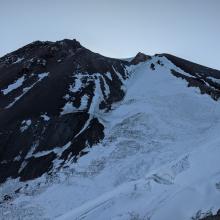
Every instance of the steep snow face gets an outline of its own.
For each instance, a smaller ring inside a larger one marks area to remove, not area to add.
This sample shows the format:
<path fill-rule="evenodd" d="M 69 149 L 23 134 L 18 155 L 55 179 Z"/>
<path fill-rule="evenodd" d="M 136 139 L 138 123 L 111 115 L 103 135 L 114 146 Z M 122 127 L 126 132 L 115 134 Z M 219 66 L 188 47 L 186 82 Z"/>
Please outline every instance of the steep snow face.
<path fill-rule="evenodd" d="M 166 219 L 181 220 L 189 219 L 193 217 L 203 217 L 203 213 L 211 211 L 215 213 L 220 206 L 220 169 L 219 165 L 220 143 L 219 133 L 220 125 L 220 103 L 213 100 L 207 95 L 201 95 L 198 88 L 187 88 L 187 82 L 176 77 L 171 74 L 171 68 L 184 75 L 188 74 L 177 67 L 164 57 L 155 56 L 145 62 L 132 66 L 127 66 L 127 71 L 130 76 L 128 80 L 123 80 L 123 84 L 126 94 L 122 102 L 112 105 L 112 110 L 108 112 L 99 112 L 99 118 L 105 126 L 105 139 L 95 147 L 86 149 L 89 153 L 79 158 L 77 162 L 59 171 L 55 176 L 49 177 L 45 175 L 39 179 L 25 183 L 9 181 L 2 185 L 1 197 L 8 194 L 13 198 L 10 202 L 10 208 L 7 202 L 3 203 L 0 214 L 1 219 L 19 218 L 40 219 L 46 218 L 63 220 L 82 219 L 90 220 L 94 219 L 101 220 L 105 219 L 124 220 L 131 219 L 162 220 Z M 18 195 L 10 193 L 21 187 Z M 78 91 L 78 81 L 72 89 Z M 96 108 L 90 107 L 92 112 L 96 112 Z M 94 88 L 99 88 L 99 84 Z"/>

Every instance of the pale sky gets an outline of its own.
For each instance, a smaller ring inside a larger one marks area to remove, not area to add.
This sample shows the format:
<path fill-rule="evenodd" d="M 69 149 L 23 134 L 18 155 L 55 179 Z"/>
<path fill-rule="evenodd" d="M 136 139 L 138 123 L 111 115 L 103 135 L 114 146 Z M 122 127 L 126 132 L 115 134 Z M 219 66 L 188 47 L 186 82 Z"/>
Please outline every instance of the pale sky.
<path fill-rule="evenodd" d="M 0 25 L 1 29 L 0 36 L 0 56 L 12 51 L 33 41 L 38 40 L 47 40 L 52 41 L 61 40 L 65 38 L 76 39 L 84 46 L 93 51 L 106 56 L 121 58 L 131 57 L 140 51 L 150 55 L 157 53 L 170 53 L 210 67 L 220 69 L 220 0 L 0 0 Z"/>

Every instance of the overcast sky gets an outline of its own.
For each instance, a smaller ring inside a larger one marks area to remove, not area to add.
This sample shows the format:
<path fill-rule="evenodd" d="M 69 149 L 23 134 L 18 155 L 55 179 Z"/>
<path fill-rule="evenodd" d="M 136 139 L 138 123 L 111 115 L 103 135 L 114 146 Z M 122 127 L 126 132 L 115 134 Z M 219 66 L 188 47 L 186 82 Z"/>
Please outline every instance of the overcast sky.
<path fill-rule="evenodd" d="M 1 29 L 0 36 L 0 56 L 1 56 L 35 40 L 48 40 L 53 41 L 60 40 L 64 38 L 77 39 L 83 46 L 107 56 L 121 58 L 132 57 L 139 51 L 152 55 L 156 53 L 170 53 L 210 67 L 220 69 L 220 0 L 58 0 L 0 0 L 0 25 Z"/>

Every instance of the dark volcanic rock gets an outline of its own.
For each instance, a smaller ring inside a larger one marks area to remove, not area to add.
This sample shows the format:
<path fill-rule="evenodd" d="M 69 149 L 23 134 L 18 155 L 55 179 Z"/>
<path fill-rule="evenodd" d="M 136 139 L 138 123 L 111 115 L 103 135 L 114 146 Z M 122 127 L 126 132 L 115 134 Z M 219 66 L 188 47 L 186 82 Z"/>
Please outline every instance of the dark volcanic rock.
<path fill-rule="evenodd" d="M 0 58 L 0 182 L 4 182 L 9 177 L 15 178 L 20 176 L 22 181 L 38 177 L 52 169 L 54 160 L 61 160 L 63 165 L 67 159 L 72 158 L 76 160 L 78 156 L 85 147 L 94 145 L 104 138 L 104 126 L 99 120 L 96 115 L 97 111 L 108 111 L 113 103 L 119 101 L 124 97 L 123 84 L 121 79 L 127 79 L 127 73 L 125 66 L 129 62 L 108 58 L 92 52 L 82 46 L 75 40 L 66 40 L 55 42 L 44 42 L 36 41 L 18 50 Z"/>
<path fill-rule="evenodd" d="M 146 61 L 151 58 L 151 57 L 143 53 L 140 52 L 131 60 L 131 64 L 135 65 L 141 62 L 142 62 Z"/>

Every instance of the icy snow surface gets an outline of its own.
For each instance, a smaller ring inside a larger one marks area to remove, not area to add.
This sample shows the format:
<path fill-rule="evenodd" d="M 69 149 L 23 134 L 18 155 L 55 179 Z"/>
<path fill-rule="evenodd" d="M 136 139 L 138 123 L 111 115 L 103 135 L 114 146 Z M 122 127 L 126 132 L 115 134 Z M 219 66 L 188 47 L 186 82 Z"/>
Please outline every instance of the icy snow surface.
<path fill-rule="evenodd" d="M 21 87 L 23 83 L 25 78 L 23 75 L 22 77 L 18 78 L 15 82 L 9 85 L 8 86 L 7 88 L 2 90 L 3 94 L 6 95 L 12 91 L 20 87 L 20 85 Z"/>
<path fill-rule="evenodd" d="M 128 67 L 128 71 L 132 72 L 130 79 L 125 81 L 126 95 L 123 101 L 117 104 L 111 112 L 105 113 L 99 113 L 105 124 L 105 138 L 102 143 L 90 149 L 88 154 L 80 158 L 76 164 L 70 164 L 70 168 L 62 169 L 52 180 L 45 175 L 39 179 L 28 182 L 29 186 L 25 186 L 26 183 L 20 183 L 16 180 L 5 183 L 1 188 L 1 196 L 11 192 L 19 187 L 23 187 L 19 195 L 12 194 L 13 199 L 0 207 L 0 219 L 25 219 L 94 220 L 125 220 L 129 219 L 148 220 L 186 220 L 196 216 L 200 210 L 204 213 L 210 210 L 215 213 L 220 206 L 220 168 L 219 164 L 220 146 L 220 107 L 219 102 L 213 101 L 208 95 L 201 95 L 198 89 L 188 88 L 185 81 L 175 77 L 170 73 L 170 69 L 179 70 L 164 57 L 153 57 L 153 59 L 135 66 Z M 97 97 L 93 98 L 93 102 L 98 101 L 99 86 L 96 80 Z M 163 67 L 155 63 L 159 58 L 164 65 Z M 96 111 L 95 102 L 89 111 Z M 155 72 L 150 67 L 152 61 L 155 65 Z M 73 89 L 78 89 L 79 81 Z"/>

